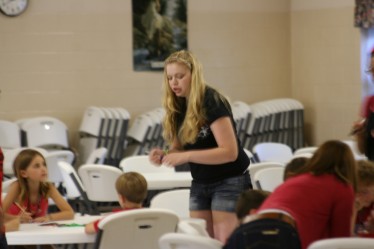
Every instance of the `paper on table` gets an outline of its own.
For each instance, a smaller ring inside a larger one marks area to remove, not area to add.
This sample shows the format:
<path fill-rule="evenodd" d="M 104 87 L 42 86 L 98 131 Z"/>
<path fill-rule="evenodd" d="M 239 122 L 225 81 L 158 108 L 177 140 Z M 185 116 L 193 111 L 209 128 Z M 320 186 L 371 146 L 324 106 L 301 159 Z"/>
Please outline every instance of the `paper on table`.
<path fill-rule="evenodd" d="M 86 225 L 84 224 L 73 223 L 65 224 L 60 224 L 56 222 L 44 222 L 46 223 L 42 223 L 38 226 L 49 226 L 64 227 L 83 227 Z"/>

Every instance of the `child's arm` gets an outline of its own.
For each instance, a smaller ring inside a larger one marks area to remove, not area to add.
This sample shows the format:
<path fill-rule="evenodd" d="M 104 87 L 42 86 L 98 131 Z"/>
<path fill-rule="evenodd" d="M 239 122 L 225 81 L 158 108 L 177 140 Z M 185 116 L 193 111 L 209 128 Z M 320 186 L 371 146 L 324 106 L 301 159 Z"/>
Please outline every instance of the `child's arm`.
<path fill-rule="evenodd" d="M 23 223 L 27 223 L 32 221 L 31 213 L 27 212 L 26 212 L 21 209 L 19 214 L 18 215 L 14 215 L 10 214 L 7 213 L 12 204 L 17 202 L 17 198 L 20 192 L 20 188 L 18 183 L 17 181 L 12 183 L 9 187 L 8 192 L 4 199 L 2 203 L 4 215 L 5 217 L 10 219 L 19 217 L 21 222 Z"/>
<path fill-rule="evenodd" d="M 54 185 L 51 184 L 50 191 L 50 196 L 60 211 L 55 213 L 47 214 L 47 215 L 43 217 L 39 217 L 35 219 L 34 218 L 34 222 L 42 222 L 58 220 L 69 220 L 74 218 L 74 211 L 67 201 L 63 198 Z"/>
<path fill-rule="evenodd" d="M 7 221 L 5 221 L 4 225 L 6 233 L 7 232 L 15 231 L 19 230 L 20 221 L 20 217 L 16 217 Z"/>
<path fill-rule="evenodd" d="M 85 227 L 85 233 L 90 234 L 94 234 L 98 231 L 96 231 L 94 223 L 97 223 L 97 221 L 93 221 L 95 222 L 88 223 Z"/>

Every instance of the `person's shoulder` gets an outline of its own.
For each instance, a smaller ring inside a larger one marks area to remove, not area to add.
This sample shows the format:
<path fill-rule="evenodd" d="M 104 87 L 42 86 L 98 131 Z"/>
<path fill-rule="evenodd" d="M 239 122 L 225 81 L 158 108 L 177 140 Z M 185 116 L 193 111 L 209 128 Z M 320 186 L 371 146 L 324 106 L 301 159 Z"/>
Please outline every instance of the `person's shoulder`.
<path fill-rule="evenodd" d="M 9 189 L 20 189 L 20 184 L 18 180 L 14 180 L 11 184 L 10 182 Z"/>

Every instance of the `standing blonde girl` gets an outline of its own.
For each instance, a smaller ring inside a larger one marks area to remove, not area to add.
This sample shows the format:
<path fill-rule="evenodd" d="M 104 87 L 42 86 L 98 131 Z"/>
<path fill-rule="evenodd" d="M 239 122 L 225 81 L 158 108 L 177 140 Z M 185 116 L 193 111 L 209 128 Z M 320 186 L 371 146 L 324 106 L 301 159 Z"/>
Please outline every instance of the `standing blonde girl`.
<path fill-rule="evenodd" d="M 249 175 L 246 170 L 249 165 L 249 160 L 238 139 L 230 105 L 227 99 L 215 89 L 207 85 L 204 79 L 200 62 L 188 51 L 179 51 L 170 55 L 165 61 L 164 78 L 164 97 L 163 104 L 166 114 L 163 124 L 164 138 L 171 146 L 167 153 L 158 148 L 152 150 L 149 155 L 150 161 L 155 164 L 165 164 L 173 167 L 187 163 L 190 165 L 193 180 L 191 188 L 190 201 L 190 217 L 206 219 L 208 234 L 224 243 L 236 226 L 238 221 L 235 212 L 236 202 L 241 192 L 250 187 Z"/>
<path fill-rule="evenodd" d="M 35 150 L 29 149 L 25 149 L 18 154 L 14 161 L 13 170 L 18 180 L 11 184 L 3 203 L 4 212 L 11 216 L 19 216 L 22 223 L 31 222 L 44 222 L 48 221 L 73 219 L 74 215 L 74 211 L 61 195 L 56 188 L 51 182 L 48 182 L 48 174 L 45 159 L 42 154 Z M 55 213 L 49 214 L 48 211 L 48 198 L 52 199 L 60 211 Z"/>

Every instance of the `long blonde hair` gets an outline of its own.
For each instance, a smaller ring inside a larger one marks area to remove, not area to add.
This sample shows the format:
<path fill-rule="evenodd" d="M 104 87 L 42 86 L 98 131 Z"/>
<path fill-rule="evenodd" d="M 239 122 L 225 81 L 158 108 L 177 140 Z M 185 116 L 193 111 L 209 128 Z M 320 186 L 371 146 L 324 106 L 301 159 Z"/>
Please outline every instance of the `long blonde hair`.
<path fill-rule="evenodd" d="M 203 104 L 206 87 L 206 82 L 203 76 L 201 63 L 188 51 L 182 50 L 172 54 L 165 60 L 164 77 L 164 81 L 163 85 L 164 91 L 163 106 L 166 112 L 165 118 L 163 124 L 163 132 L 164 138 L 167 142 L 172 143 L 174 139 L 178 137 L 179 142 L 182 144 L 191 143 L 195 142 L 200 128 L 206 121 L 205 111 L 203 108 Z M 191 80 L 189 96 L 187 102 L 186 98 L 179 97 L 174 94 L 169 86 L 166 69 L 167 64 L 178 63 L 187 66 L 191 73 Z M 178 131 L 177 123 L 178 115 L 182 115 L 183 109 L 186 108 L 186 115 L 182 125 Z"/>

